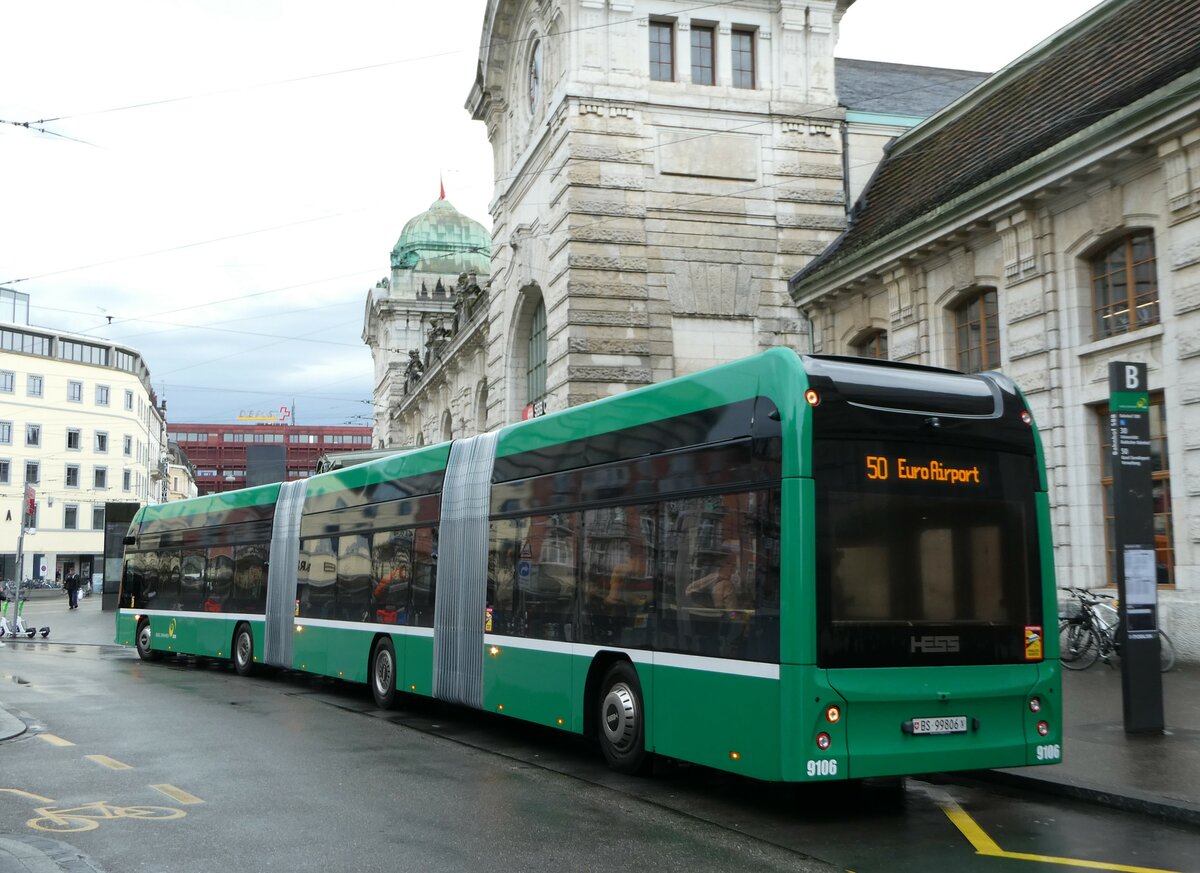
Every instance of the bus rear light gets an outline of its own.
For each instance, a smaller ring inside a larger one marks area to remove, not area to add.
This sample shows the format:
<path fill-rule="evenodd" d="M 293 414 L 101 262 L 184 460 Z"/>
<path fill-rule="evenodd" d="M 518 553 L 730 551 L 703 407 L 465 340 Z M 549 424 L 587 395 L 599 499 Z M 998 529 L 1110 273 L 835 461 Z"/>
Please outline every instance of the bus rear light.
<path fill-rule="evenodd" d="M 1028 410 L 1022 410 L 1020 417 L 1023 423 L 1030 426 L 1033 422 L 1033 418 L 1031 414 Z"/>
<path fill-rule="evenodd" d="M 1037 731 L 1039 735 L 1044 737 L 1048 735 L 1050 731 L 1049 723 L 1045 721 L 1039 721 L 1037 725 Z"/>
<path fill-rule="evenodd" d="M 808 404 L 815 407 L 820 404 L 820 397 L 817 391 L 813 389 L 809 389 L 805 391 L 804 398 Z"/>
<path fill-rule="evenodd" d="M 840 709 L 837 705 L 831 705 L 826 709 L 825 716 L 828 722 L 832 724 L 839 722 L 841 714 Z"/>
<path fill-rule="evenodd" d="M 829 749 L 831 744 L 831 739 L 828 733 L 822 732 L 816 736 L 816 745 L 821 751 L 825 751 Z"/>
<path fill-rule="evenodd" d="M 1029 700 L 1028 706 L 1031 712 L 1036 713 L 1040 711 L 1041 707 L 1041 703 L 1039 698 L 1034 697 Z"/>

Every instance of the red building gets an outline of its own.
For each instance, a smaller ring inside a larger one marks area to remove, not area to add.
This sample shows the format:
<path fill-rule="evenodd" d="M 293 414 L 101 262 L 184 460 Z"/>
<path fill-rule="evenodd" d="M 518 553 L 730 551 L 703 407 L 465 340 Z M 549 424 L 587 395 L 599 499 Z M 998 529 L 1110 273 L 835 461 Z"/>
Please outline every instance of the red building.
<path fill-rule="evenodd" d="M 349 451 L 362 451 L 371 447 L 371 428 L 359 426 L 304 426 L 281 423 L 234 424 L 174 424 L 168 424 L 168 436 L 185 452 L 195 469 L 196 481 L 200 494 L 218 493 L 256 485 L 306 478 L 315 472 L 318 459 L 323 455 Z"/>

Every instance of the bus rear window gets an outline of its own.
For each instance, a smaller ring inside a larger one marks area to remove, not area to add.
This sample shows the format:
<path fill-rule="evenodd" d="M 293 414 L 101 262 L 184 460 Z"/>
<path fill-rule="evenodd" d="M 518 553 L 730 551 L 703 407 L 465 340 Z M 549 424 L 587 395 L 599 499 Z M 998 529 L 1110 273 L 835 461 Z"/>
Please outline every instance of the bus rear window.
<path fill-rule="evenodd" d="M 1029 458 L 1012 454 L 972 451 L 957 447 L 865 441 L 818 443 L 815 469 L 817 500 L 819 660 L 823 666 L 884 666 L 1024 662 L 1026 629 L 1041 627 L 1034 466 Z"/>

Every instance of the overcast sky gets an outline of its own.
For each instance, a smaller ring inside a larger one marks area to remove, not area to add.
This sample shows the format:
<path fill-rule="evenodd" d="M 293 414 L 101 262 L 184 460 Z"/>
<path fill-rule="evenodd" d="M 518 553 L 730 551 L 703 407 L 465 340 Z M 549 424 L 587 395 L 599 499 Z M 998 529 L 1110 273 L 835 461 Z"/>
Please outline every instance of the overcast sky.
<path fill-rule="evenodd" d="M 42 0 L 0 3 L 0 122 L 36 122 L 28 128 L 0 123 L 0 285 L 31 294 L 33 324 L 127 343 L 143 353 L 171 422 L 229 422 L 243 412 L 295 406 L 298 424 L 369 424 L 373 367 L 361 334 L 366 290 L 389 272 L 388 255 L 406 221 L 437 199 L 439 175 L 455 208 L 488 226 L 493 162 L 483 123 L 472 121 L 463 107 L 474 78 L 485 0 L 421 3 L 409 0 L 108 0 Z M 1093 6 L 1095 0 L 1012 0 L 981 15 L 977 5 L 956 0 L 857 0 L 843 20 L 837 56 L 985 71 L 1000 68 Z"/>

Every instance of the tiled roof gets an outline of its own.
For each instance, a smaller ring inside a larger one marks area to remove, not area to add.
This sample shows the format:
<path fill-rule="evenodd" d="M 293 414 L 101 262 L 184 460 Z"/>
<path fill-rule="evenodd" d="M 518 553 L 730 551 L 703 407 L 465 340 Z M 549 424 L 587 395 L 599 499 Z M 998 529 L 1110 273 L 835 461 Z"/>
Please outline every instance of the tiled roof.
<path fill-rule="evenodd" d="M 1047 149 L 1200 66 L 1200 4 L 1195 0 L 1115 0 L 1106 7 L 1089 14 L 1077 29 L 1067 31 L 1060 40 L 1033 51 L 980 86 L 971 106 L 913 129 L 894 143 L 854 210 L 847 232 L 817 259 L 792 279 L 793 286 L 843 261 L 858 249 L 916 220 L 945 203 Z"/>
<path fill-rule="evenodd" d="M 932 115 L 987 79 L 988 73 L 906 65 L 864 60 L 837 58 L 835 62 L 835 79 L 839 104 L 852 111 L 925 117 Z"/>

